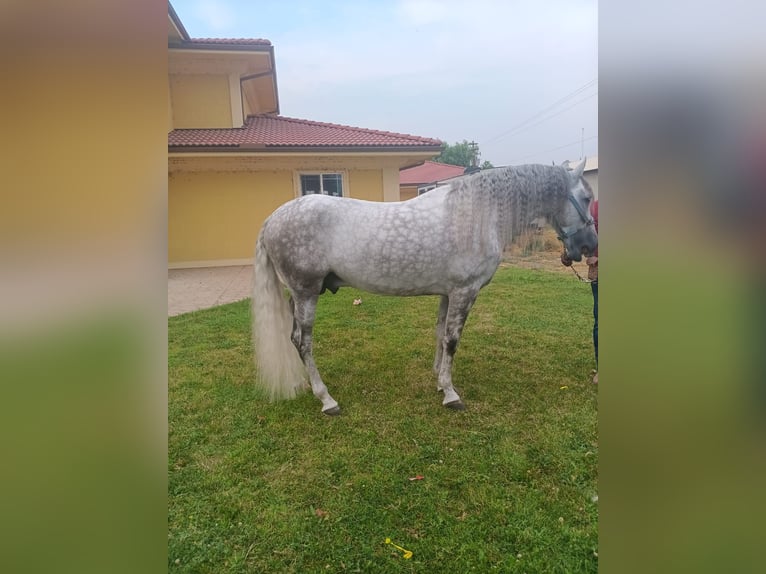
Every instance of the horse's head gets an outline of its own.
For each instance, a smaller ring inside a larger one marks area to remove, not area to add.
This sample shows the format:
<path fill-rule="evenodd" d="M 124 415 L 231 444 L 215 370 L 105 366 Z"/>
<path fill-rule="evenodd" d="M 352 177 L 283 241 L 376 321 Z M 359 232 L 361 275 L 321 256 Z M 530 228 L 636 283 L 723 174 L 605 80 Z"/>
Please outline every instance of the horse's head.
<path fill-rule="evenodd" d="M 568 258 L 580 262 L 583 255 L 588 256 L 594 254 L 598 244 L 598 239 L 593 219 L 590 213 L 590 207 L 594 199 L 592 190 L 582 177 L 586 160 L 584 159 L 576 167 L 570 168 L 567 161 L 562 166 L 568 170 L 569 186 L 568 193 L 561 206 L 558 214 L 553 221 L 554 226 L 565 246 Z"/>

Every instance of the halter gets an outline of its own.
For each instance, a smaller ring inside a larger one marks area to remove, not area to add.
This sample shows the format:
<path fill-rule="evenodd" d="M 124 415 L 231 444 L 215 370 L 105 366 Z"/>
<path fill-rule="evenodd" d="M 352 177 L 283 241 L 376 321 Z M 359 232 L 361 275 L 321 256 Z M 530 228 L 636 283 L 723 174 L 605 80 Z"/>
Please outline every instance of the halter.
<path fill-rule="evenodd" d="M 573 231 L 568 233 L 564 232 L 557 238 L 563 243 L 564 240 L 572 236 L 591 225 L 595 225 L 595 221 L 591 215 L 586 213 L 577 201 L 572 193 L 568 193 L 568 200 L 574 205 L 584 224 Z M 583 278 L 571 264 L 569 267 L 575 274 L 580 281 L 588 283 L 593 282 L 589 279 Z"/>
<path fill-rule="evenodd" d="M 580 226 L 573 231 L 569 232 L 562 231 L 562 232 L 558 239 L 562 241 L 571 237 L 580 231 L 596 223 L 590 214 L 586 214 L 582 207 L 571 192 L 567 194 L 567 199 L 571 202 L 582 219 L 583 225 Z"/>

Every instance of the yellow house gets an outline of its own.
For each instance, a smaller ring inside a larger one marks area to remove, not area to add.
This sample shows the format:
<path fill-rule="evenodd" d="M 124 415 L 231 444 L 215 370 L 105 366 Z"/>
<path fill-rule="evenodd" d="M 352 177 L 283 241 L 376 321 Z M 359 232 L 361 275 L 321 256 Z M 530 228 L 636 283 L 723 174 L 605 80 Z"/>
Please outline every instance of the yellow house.
<path fill-rule="evenodd" d="M 263 220 L 280 205 L 302 194 L 319 193 L 379 201 L 399 201 L 399 169 L 418 165 L 441 152 L 441 140 L 280 116 L 273 45 L 266 39 L 196 39 L 189 36 L 172 6 L 168 4 L 168 261 L 171 268 L 251 264 L 255 242 Z"/>

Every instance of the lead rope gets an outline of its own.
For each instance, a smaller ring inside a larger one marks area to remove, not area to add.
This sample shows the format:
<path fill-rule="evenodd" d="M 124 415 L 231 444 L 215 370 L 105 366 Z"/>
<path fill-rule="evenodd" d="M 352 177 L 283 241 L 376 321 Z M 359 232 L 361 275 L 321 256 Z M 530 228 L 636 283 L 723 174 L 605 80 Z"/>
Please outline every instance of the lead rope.
<path fill-rule="evenodd" d="M 568 266 L 570 267 L 577 277 L 581 282 L 590 283 L 594 282 L 590 279 L 584 278 L 577 272 L 573 265 Z"/>
<path fill-rule="evenodd" d="M 574 273 L 581 282 L 588 283 L 592 283 L 593 281 L 589 279 L 585 278 L 582 277 L 579 273 L 574 267 L 573 263 L 568 266 Z M 562 254 L 566 254 L 566 248 L 563 244 L 563 241 L 562 243 L 562 247 L 563 249 Z"/>

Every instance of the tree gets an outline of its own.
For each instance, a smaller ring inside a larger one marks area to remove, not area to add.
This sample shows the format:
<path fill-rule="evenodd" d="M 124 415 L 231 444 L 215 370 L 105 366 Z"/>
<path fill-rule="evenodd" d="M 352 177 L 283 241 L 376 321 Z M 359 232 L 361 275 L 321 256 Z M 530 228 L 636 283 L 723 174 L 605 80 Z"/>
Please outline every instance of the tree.
<path fill-rule="evenodd" d="M 435 157 L 435 161 L 447 164 L 466 167 L 478 164 L 478 160 L 480 155 L 478 144 L 464 140 L 451 145 L 447 144 L 439 156 Z M 481 165 L 482 170 L 488 167 L 493 167 L 490 162 L 484 161 Z"/>

